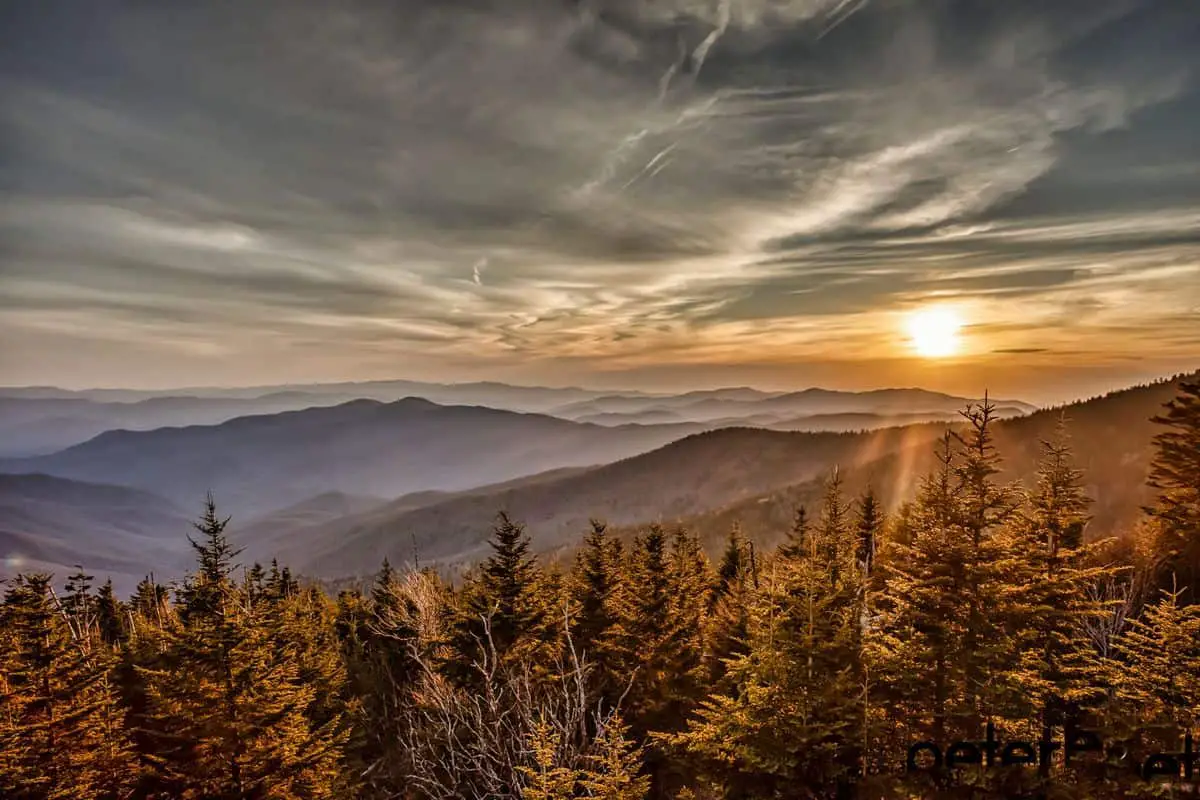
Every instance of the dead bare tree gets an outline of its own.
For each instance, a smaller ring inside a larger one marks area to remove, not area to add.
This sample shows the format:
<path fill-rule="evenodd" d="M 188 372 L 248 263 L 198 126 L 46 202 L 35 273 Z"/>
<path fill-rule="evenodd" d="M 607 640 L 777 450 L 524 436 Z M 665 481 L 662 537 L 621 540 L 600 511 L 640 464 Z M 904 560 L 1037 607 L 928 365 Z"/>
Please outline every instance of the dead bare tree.
<path fill-rule="evenodd" d="M 620 702 L 608 709 L 589 685 L 593 669 L 571 640 L 568 611 L 564 608 L 561 652 L 551 670 L 539 669 L 525 660 L 515 660 L 498 651 L 492 634 L 491 615 L 481 617 L 483 631 L 471 669 L 477 674 L 477 691 L 467 691 L 438 671 L 438 659 L 429 644 L 437 639 L 437 621 L 431 614 L 439 605 L 432 588 L 410 574 L 398 588 L 408 602 L 392 604 L 407 616 L 401 629 L 384 620 L 380 630 L 421 631 L 404 642 L 419 675 L 409 687 L 395 685 L 392 763 L 371 763 L 362 776 L 370 783 L 375 774 L 397 777 L 406 788 L 392 797 L 421 797 L 429 800 L 519 798 L 536 763 L 532 743 L 536 735 L 554 742 L 554 764 L 569 769 L 580 769 L 617 719 Z"/>
<path fill-rule="evenodd" d="M 1135 570 L 1127 570 L 1090 584 L 1086 588 L 1088 602 L 1098 609 L 1099 613 L 1086 615 L 1080 618 L 1079 624 L 1100 659 L 1107 661 L 1115 657 L 1115 644 L 1143 605 L 1146 588 L 1145 573 Z"/>

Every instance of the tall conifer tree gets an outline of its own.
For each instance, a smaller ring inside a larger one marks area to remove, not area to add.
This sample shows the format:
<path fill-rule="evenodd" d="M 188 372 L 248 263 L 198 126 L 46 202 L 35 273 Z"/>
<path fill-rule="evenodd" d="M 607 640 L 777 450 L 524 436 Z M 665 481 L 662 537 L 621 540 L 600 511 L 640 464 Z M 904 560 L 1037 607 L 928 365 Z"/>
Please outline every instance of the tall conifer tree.
<path fill-rule="evenodd" d="M 0 704 L 0 795 L 15 800 L 64 800 L 84 797 L 105 800 L 127 797 L 135 774 L 132 748 L 123 724 L 123 716 L 110 682 L 111 661 L 105 648 L 93 649 L 95 642 L 81 640 L 63 611 L 53 600 L 48 575 L 19 576 L 6 593 L 0 619 L 10 650 L 2 664 Z"/>
<path fill-rule="evenodd" d="M 1151 468 L 1150 485 L 1159 491 L 1156 501 L 1148 510 L 1158 527 L 1159 585 L 1164 590 L 1180 590 L 1180 603 L 1200 603 L 1200 380 L 1180 381 L 1178 395 L 1167 404 L 1164 412 L 1153 419 L 1167 428 L 1155 437 L 1156 454 Z"/>

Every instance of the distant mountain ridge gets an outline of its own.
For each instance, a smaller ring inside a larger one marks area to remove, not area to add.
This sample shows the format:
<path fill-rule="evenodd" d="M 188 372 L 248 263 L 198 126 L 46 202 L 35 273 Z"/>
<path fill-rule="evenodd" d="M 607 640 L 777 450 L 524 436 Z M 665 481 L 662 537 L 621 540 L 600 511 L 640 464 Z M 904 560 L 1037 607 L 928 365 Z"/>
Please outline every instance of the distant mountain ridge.
<path fill-rule="evenodd" d="M 692 392 L 675 396 L 647 398 L 610 396 L 586 400 L 551 409 L 550 413 L 569 419 L 587 419 L 612 424 L 672 416 L 682 421 L 730 423 L 738 419 L 778 422 L 791 418 L 853 413 L 882 416 L 910 414 L 955 414 L 967 403 L 979 400 L 912 388 L 871 390 L 856 392 L 812 388 L 794 392 L 769 393 L 746 388 Z M 995 402 L 1011 415 L 1035 412 L 1036 407 L 1018 400 L 1000 400 Z"/>
<path fill-rule="evenodd" d="M 239 418 L 219 424 L 139 432 L 115 431 L 48 457 L 0 461 L 0 471 L 64 474 L 0 474 L 0 549 L 15 565 L 52 567 L 58 574 L 75 563 L 126 582 L 153 570 L 175 578 L 189 556 L 186 537 L 205 490 L 214 488 L 222 513 L 233 513 L 231 536 L 246 549 L 239 560 L 267 562 L 273 557 L 312 576 L 335 578 L 375 571 L 383 557 L 444 565 L 467 564 L 486 552 L 483 545 L 496 511 L 504 509 L 528 524 L 536 549 L 546 554 L 568 552 L 593 515 L 607 519 L 617 530 L 654 521 L 688 523 L 711 543 L 721 540 L 735 520 L 751 538 L 767 543 L 785 529 L 797 502 L 813 503 L 828 470 L 839 464 L 848 489 L 855 493 L 870 481 L 888 503 L 900 502 L 932 464 L 932 441 L 946 426 L 941 419 L 859 433 L 779 431 L 745 426 L 708 430 L 702 425 L 600 427 L 547 416 L 467 406 L 445 406 L 414 398 L 390 403 L 360 400 L 334 406 Z M 1149 420 L 1174 393 L 1173 382 L 1160 382 L 1001 422 L 995 430 L 1007 477 L 1028 481 L 1038 454 L 1038 439 L 1049 436 L 1061 411 L 1068 413 L 1087 490 L 1094 497 L 1092 535 L 1121 530 L 1147 498 L 1144 479 L 1156 426 Z M 844 413 L 815 422 L 824 425 L 907 420 L 922 416 Z M 152 493 L 127 487 L 116 483 L 152 486 Z"/>
<path fill-rule="evenodd" d="M 1146 484 L 1153 453 L 1153 437 L 1164 429 L 1151 420 L 1175 394 L 1178 378 L 1113 392 L 996 424 L 995 445 L 1001 458 L 1000 480 L 1016 481 L 1030 488 L 1035 484 L 1041 441 L 1053 439 L 1060 417 L 1065 414 L 1074 461 L 1083 474 L 1083 489 L 1091 501 L 1088 510 L 1089 522 L 1084 534 L 1090 539 L 1131 534 L 1143 507 L 1152 500 L 1153 490 Z M 796 506 L 803 504 L 816 510 L 824 490 L 822 477 L 749 497 L 718 508 L 684 516 L 675 521 L 694 530 L 712 546 L 719 546 L 733 524 L 738 524 L 746 535 L 768 547 L 777 544 L 791 522 Z M 842 470 L 843 485 L 851 497 L 871 486 L 885 505 L 894 506 L 910 497 L 915 487 L 913 480 L 936 468 L 935 453 L 928 447 L 886 454 L 867 465 Z M 1200 372 L 1181 377 L 1195 381 Z"/>
<path fill-rule="evenodd" d="M 796 392 L 769 392 L 744 386 L 670 394 L 517 386 L 497 383 L 435 384 L 407 381 L 370 382 L 220 389 L 180 389 L 173 392 L 105 389 L 74 391 L 48 387 L 0 388 L 0 459 L 46 455 L 85 442 L 108 430 L 136 430 L 218 424 L 235 418 L 338 405 L 359 399 L 388 403 L 414 396 L 442 405 L 473 405 L 517 412 L 540 413 L 574 421 L 614 427 L 629 424 L 652 425 L 693 423 L 716 426 L 747 424 L 771 426 L 805 417 L 811 421 L 788 427 L 814 431 L 819 418 L 831 414 L 872 414 L 879 419 L 862 418 L 864 429 L 896 423 L 886 417 L 951 414 L 970 399 L 917 389 L 890 389 L 861 392 L 809 389 Z M 1028 413 L 1034 407 L 1019 401 L 1003 401 L 1008 414 Z M 840 422 L 831 429 L 845 428 Z"/>
<path fill-rule="evenodd" d="M 326 577 L 368 572 L 386 555 L 398 562 L 415 552 L 424 561 L 472 560 L 485 552 L 485 538 L 497 511 L 505 510 L 528 525 L 536 548 L 550 549 L 566 541 L 575 541 L 593 515 L 618 524 L 682 517 L 700 509 L 713 508 L 763 491 L 763 487 L 781 487 L 814 478 L 831 463 L 861 458 L 863 453 L 888 452 L 908 442 L 928 442 L 939 433 L 934 427 L 914 427 L 855 434 L 775 432 L 753 428 L 728 428 L 689 436 L 648 453 L 546 481 L 533 476 L 520 486 L 493 492 L 472 492 L 387 516 L 372 514 L 370 519 L 338 521 L 335 535 L 324 536 L 322 549 L 311 552 L 299 568 Z"/>
<path fill-rule="evenodd" d="M 828 470 L 840 466 L 849 491 L 858 491 L 871 482 L 890 505 L 910 497 L 920 477 L 933 467 L 933 442 L 945 429 L 946 423 L 928 423 L 861 433 L 796 433 L 747 428 L 729 428 L 696 434 L 644 454 L 568 476 L 543 480 L 531 477 L 524 486 L 496 492 L 478 492 L 367 519 L 348 518 L 335 522 L 336 536 L 310 531 L 310 544 L 326 543 L 300 566 L 316 575 L 333 576 L 370 573 L 385 555 L 398 562 L 416 551 L 424 561 L 467 562 L 486 554 L 484 542 L 495 512 L 504 510 L 526 523 L 536 548 L 549 553 L 577 542 L 590 517 L 599 517 L 618 527 L 657 521 L 691 524 L 711 541 L 722 536 L 736 520 L 751 537 L 768 540 L 784 531 L 798 502 L 814 503 Z M 1037 464 L 1040 438 L 1051 438 L 1060 413 L 1070 417 L 1079 467 L 1084 470 L 1086 488 L 1094 499 L 1092 534 L 1112 533 L 1131 521 L 1148 496 L 1144 484 L 1156 428 L 1150 419 L 1174 393 L 1174 381 L 1164 381 L 997 423 L 996 440 L 1010 479 L 1029 481 Z"/>
<path fill-rule="evenodd" d="M 227 509 L 244 516 L 282 507 L 328 491 L 391 497 L 423 490 L 457 491 L 553 469 L 602 464 L 655 448 L 700 429 L 695 425 L 601 427 L 542 415 L 471 406 L 442 406 L 417 397 L 387 403 L 361 399 L 334 406 L 235 418 L 222 423 L 141 431 L 111 431 L 52 455 L 0 461 L 0 473 L 39 472 L 75 480 L 106 482 L 144 489 L 185 505 L 212 489 Z"/>
<path fill-rule="evenodd" d="M 281 394 L 326 395 L 351 399 L 373 399 L 388 402 L 411 396 L 422 397 L 437 402 L 511 406 L 515 405 L 527 410 L 544 410 L 552 406 L 605 395 L 612 392 L 569 387 L 521 386 L 497 382 L 437 383 L 407 380 L 377 380 L 373 381 L 302 384 L 279 384 L 244 387 L 187 387 L 159 390 L 110 389 L 106 388 L 71 390 L 54 387 L 0 387 L 0 396 L 32 399 L 71 398 L 105 402 L 137 402 L 155 398 L 184 396 L 205 399 L 252 399 Z M 629 396 L 646 394 L 634 391 L 620 392 Z"/>
<path fill-rule="evenodd" d="M 151 430 L 156 428 L 218 423 L 241 416 L 267 414 L 313 407 L 334 405 L 354 398 L 291 392 L 281 392 L 253 398 L 205 398 L 189 396 L 167 396 L 121 402 L 109 401 L 101 402 L 80 397 L 58 398 L 37 398 L 0 396 L 0 457 L 21 457 L 48 454 L 81 443 L 109 430 Z"/>

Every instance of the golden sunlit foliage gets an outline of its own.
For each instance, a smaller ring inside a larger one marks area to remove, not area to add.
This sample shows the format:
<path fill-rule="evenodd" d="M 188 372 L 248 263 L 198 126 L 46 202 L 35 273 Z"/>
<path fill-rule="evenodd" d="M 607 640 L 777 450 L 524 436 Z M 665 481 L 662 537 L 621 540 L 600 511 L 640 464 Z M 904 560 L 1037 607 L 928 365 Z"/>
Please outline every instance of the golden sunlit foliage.
<path fill-rule="evenodd" d="M 1086 537 L 1090 509 L 1065 423 L 1040 442 L 1036 484 L 1027 489 L 1003 480 L 991 405 L 973 406 L 936 447 L 936 461 L 915 499 L 887 514 L 872 487 L 850 494 L 836 469 L 826 478 L 819 504 L 797 510 L 770 550 L 734 527 L 712 562 L 693 531 L 652 525 L 627 541 L 593 521 L 571 566 L 561 571 L 538 563 L 522 525 L 501 513 L 490 536 L 491 554 L 454 587 L 432 570 L 396 572 L 386 562 L 371 586 L 330 596 L 277 565 L 241 569 L 211 497 L 196 525 L 194 571 L 177 587 L 145 580 L 127 602 L 80 571 L 59 596 L 47 575 L 22 575 L 7 585 L 0 611 L 0 793 L 6 798 L 222 798 L 526 798 L 530 800 L 684 798 L 1134 797 L 1164 795 L 1169 780 L 1094 758 L 1065 763 L 1061 749 L 1027 767 L 976 763 L 936 772 L 905 769 L 910 744 L 981 741 L 990 728 L 1002 741 L 1061 742 L 1084 728 L 1137 754 L 1173 751 L 1200 715 L 1200 605 L 1195 604 L 1200 547 L 1200 386 L 1186 383 L 1164 414 L 1151 477 L 1158 494 L 1144 521 L 1143 549 L 1130 553 Z M 1188 790 L 1178 760 L 1178 791 Z"/>

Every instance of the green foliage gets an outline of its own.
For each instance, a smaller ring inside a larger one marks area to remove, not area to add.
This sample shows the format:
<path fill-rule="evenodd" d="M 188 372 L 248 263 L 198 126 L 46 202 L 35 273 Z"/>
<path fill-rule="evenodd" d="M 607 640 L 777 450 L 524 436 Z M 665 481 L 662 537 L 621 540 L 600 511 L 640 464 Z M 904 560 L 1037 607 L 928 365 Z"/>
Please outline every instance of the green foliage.
<path fill-rule="evenodd" d="M 674 548 L 669 548 L 666 533 L 658 525 L 652 527 L 634 542 L 629 586 L 621 610 L 621 624 L 626 637 L 623 650 L 629 659 L 622 672 L 630 677 L 631 684 L 626 699 L 625 714 L 637 736 L 643 737 L 651 730 L 667 730 L 679 724 L 690 706 L 700 695 L 701 618 L 704 586 L 710 581 L 698 545 L 682 530 L 675 536 Z"/>
<path fill-rule="evenodd" d="M 1118 645 L 1127 671 L 1118 688 L 1119 698 L 1130 704 L 1147 720 L 1170 723 L 1185 729 L 1200 719 L 1200 606 L 1181 604 L 1182 591 L 1164 592 L 1157 601 L 1147 607 L 1142 617 L 1133 621 L 1130 629 Z"/>

